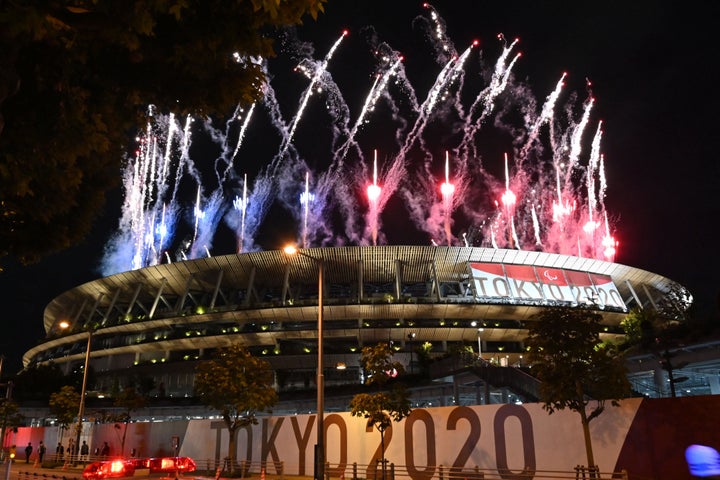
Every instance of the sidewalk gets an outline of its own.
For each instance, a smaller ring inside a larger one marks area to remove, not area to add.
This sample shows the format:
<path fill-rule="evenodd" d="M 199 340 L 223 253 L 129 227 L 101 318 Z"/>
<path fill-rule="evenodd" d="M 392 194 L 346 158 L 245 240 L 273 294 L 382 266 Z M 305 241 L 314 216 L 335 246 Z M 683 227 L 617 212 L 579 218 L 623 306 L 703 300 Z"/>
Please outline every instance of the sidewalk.
<path fill-rule="evenodd" d="M 32 463 L 28 464 L 21 462 L 14 462 L 12 466 L 12 472 L 18 475 L 19 480 L 35 480 L 48 479 L 71 480 L 83 480 L 82 473 L 86 465 L 51 468 L 35 467 Z M 147 471 L 137 470 L 133 476 L 129 477 L 118 477 L 121 478 L 150 478 L 154 480 L 174 480 L 178 478 L 182 480 L 215 480 L 215 476 L 201 475 L 196 475 L 192 472 L 178 475 L 167 475 L 167 473 L 148 474 Z M 276 480 L 287 479 L 287 475 L 282 476 L 278 475 L 268 474 L 266 480 Z M 260 474 L 253 474 L 245 480 L 261 480 Z M 312 477 L 289 476 L 296 480 L 312 480 Z M 220 476 L 218 480 L 240 480 L 237 478 L 228 478 Z"/>
<path fill-rule="evenodd" d="M 36 478 L 40 479 L 45 478 L 52 479 L 75 480 L 83 480 L 82 473 L 84 465 L 73 466 L 53 468 L 36 467 L 32 464 L 27 464 L 23 462 L 14 462 L 12 466 L 12 471 L 18 475 L 18 478 Z"/>

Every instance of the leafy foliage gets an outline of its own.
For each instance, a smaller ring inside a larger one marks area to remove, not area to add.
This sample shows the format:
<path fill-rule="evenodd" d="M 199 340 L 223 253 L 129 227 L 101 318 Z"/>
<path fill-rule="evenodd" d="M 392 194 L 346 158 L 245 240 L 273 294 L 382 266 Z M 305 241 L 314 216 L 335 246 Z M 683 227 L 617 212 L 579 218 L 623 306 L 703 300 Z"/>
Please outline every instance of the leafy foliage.
<path fill-rule="evenodd" d="M 148 403 L 148 399 L 146 394 L 138 390 L 134 385 L 128 385 L 114 398 L 114 406 L 123 408 L 123 412 L 117 416 L 117 421 L 124 424 L 123 434 L 121 442 L 121 455 L 124 454 L 124 447 L 126 439 L 127 429 L 127 425 L 131 419 L 131 413 L 136 410 L 146 407 Z"/>
<path fill-rule="evenodd" d="M 264 76 L 255 58 L 273 56 L 273 28 L 301 23 L 306 14 L 316 19 L 326 0 L 155 0 L 120 1 L 60 0 L 53 2 L 32 0 L 0 2 L 0 260 L 10 254 L 27 263 L 81 241 L 104 205 L 106 192 L 116 185 L 123 154 L 151 103 L 179 114 L 228 115 L 239 103 L 246 104 L 260 98 Z"/>
<path fill-rule="evenodd" d="M 74 387 L 65 385 L 57 392 L 51 394 L 49 401 L 49 407 L 50 411 L 56 418 L 58 423 L 62 429 L 66 429 L 76 420 L 81 396 Z"/>
<path fill-rule="evenodd" d="M 405 372 L 403 364 L 393 360 L 394 353 L 390 344 L 385 342 L 381 342 L 376 345 L 363 347 L 361 354 L 361 363 L 366 374 L 366 384 L 371 385 L 376 385 L 381 388 L 392 378 Z"/>
<path fill-rule="evenodd" d="M 216 410 L 221 414 L 230 435 L 229 449 L 230 467 L 233 473 L 236 466 L 236 436 L 239 428 L 257 423 L 257 413 L 267 411 L 277 402 L 278 396 L 273 387 L 273 372 L 270 365 L 267 361 L 253 357 L 246 349 L 238 345 L 234 345 L 218 350 L 214 359 L 201 362 L 197 366 L 195 378 L 195 393 L 204 404 Z"/>
<path fill-rule="evenodd" d="M 5 398 L 0 398 L 0 428 L 2 431 L 2 438 L 5 438 L 4 434 L 8 428 L 22 425 L 24 417 L 19 412 L 18 405 L 14 402 Z"/>
<path fill-rule="evenodd" d="M 588 425 L 590 421 L 602 413 L 608 399 L 614 407 L 619 405 L 619 400 L 630 395 L 631 390 L 623 360 L 615 346 L 601 341 L 600 337 L 602 316 L 591 311 L 566 308 L 553 308 L 544 310 L 534 318 L 525 342 L 529 352 L 529 361 L 533 373 L 541 382 L 539 389 L 540 401 L 544 403 L 544 408 L 550 413 L 567 408 L 580 414 L 586 441 L 589 467 L 594 465 Z M 592 402 L 593 406 L 588 414 Z"/>
<path fill-rule="evenodd" d="M 364 393 L 356 394 L 352 399 L 350 403 L 351 415 L 356 416 L 363 417 L 368 419 L 368 423 L 373 425 L 378 431 L 383 432 L 392 425 L 392 421 L 399 422 L 411 413 L 410 403 L 407 391 L 403 386 L 400 385 L 387 392 L 379 392 L 372 394 Z"/>
<path fill-rule="evenodd" d="M 410 414 L 411 408 L 408 391 L 401 385 L 397 384 L 389 391 L 381 391 L 374 393 L 361 393 L 354 396 L 350 403 L 351 415 L 366 418 L 369 425 L 373 425 L 381 433 L 381 444 L 382 464 L 384 469 L 384 453 L 385 449 L 384 440 L 385 431 L 391 426 L 393 421 L 399 422 Z M 392 361 L 393 351 L 390 344 L 382 342 L 374 346 L 363 347 L 361 355 L 361 362 L 366 374 L 366 383 L 375 385 L 381 388 L 393 377 L 404 372 L 404 366 L 399 362 Z"/>

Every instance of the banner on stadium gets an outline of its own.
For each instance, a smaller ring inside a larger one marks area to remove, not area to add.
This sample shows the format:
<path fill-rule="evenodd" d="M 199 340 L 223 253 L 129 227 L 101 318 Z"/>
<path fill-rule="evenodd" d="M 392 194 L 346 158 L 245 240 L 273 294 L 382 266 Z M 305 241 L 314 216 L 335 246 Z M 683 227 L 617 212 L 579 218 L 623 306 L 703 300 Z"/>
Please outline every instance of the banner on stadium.
<path fill-rule="evenodd" d="M 478 300 L 486 300 L 501 299 L 521 302 L 538 302 L 570 305 L 575 304 L 596 304 L 602 307 L 611 307 L 628 310 L 612 278 L 608 275 L 558 268 L 527 265 L 469 262 L 469 267 L 475 289 L 475 295 Z"/>

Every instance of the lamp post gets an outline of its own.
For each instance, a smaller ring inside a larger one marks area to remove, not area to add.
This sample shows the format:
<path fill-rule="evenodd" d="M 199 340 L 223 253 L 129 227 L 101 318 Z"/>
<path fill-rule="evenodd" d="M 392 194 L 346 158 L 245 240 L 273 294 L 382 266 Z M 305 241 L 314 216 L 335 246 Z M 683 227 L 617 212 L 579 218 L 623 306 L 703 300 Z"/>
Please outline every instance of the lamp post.
<path fill-rule="evenodd" d="M 71 458 L 75 458 L 74 462 L 76 463 L 79 458 L 79 452 L 82 429 L 82 424 L 84 415 L 85 399 L 87 385 L 89 362 L 93 334 L 93 330 L 89 329 L 86 334 L 88 334 L 85 355 L 82 384 L 80 396 L 78 415 L 78 421 L 76 429 L 76 434 L 74 450 L 71 454 Z M 60 328 L 65 329 L 70 326 L 68 322 L 64 321 L 60 323 Z"/>
<path fill-rule="evenodd" d="M 411 376 L 414 372 L 413 359 L 413 346 L 412 342 L 416 335 L 414 332 L 407 335 L 410 350 L 410 368 Z"/>
<path fill-rule="evenodd" d="M 287 246 L 283 250 L 286 255 L 300 255 L 308 258 L 316 262 L 318 269 L 318 299 L 317 322 L 317 376 L 316 380 L 317 396 L 317 436 L 315 448 L 315 465 L 314 480 L 324 480 L 325 474 L 325 453 L 324 430 L 324 393 L 323 338 L 323 273 L 324 267 L 322 259 L 305 254 L 293 246 Z"/>
<path fill-rule="evenodd" d="M 76 463 L 79 458 L 79 452 L 83 418 L 84 414 L 85 400 L 88 374 L 89 362 L 93 332 L 92 330 L 88 330 L 88 335 L 85 356 L 80 402 L 79 401 L 78 422 L 73 455 L 75 455 Z"/>
<path fill-rule="evenodd" d="M 481 362 L 482 360 L 482 342 L 481 333 L 485 330 L 482 328 L 478 328 L 477 330 L 478 350 L 478 358 Z"/>

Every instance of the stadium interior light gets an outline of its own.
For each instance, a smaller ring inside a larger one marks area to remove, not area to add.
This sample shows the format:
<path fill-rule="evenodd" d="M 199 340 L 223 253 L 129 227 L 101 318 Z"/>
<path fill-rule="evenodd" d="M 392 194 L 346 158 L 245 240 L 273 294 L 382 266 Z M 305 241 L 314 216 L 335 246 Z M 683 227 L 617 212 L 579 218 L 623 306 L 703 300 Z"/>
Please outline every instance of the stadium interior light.
<path fill-rule="evenodd" d="M 289 256 L 300 255 L 312 260 L 317 264 L 318 270 L 318 298 L 317 321 L 317 377 L 316 381 L 317 395 L 317 437 L 315 451 L 314 480 L 324 480 L 325 462 L 324 423 L 324 386 L 323 343 L 323 271 L 324 269 L 323 260 L 304 253 L 293 245 L 289 245 L 283 248 L 283 252 Z"/>

